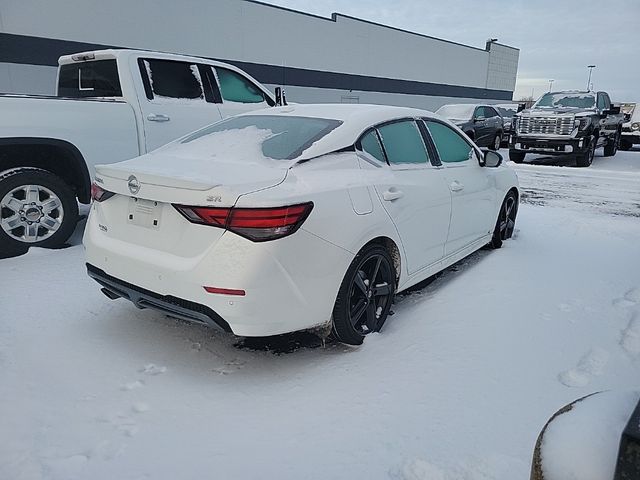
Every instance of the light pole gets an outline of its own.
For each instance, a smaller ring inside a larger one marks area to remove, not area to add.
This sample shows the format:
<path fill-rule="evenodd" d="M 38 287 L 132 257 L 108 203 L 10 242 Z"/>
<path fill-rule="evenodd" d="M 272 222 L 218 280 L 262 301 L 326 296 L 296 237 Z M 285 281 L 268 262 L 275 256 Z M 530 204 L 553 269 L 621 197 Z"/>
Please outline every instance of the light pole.
<path fill-rule="evenodd" d="M 591 80 L 592 72 L 593 68 L 596 68 L 596 65 L 588 65 L 587 68 L 589 69 L 589 73 L 587 85 L 587 89 L 585 90 L 589 91 L 590 89 Z"/>
<path fill-rule="evenodd" d="M 552 85 L 555 80 L 554 79 L 550 79 L 549 82 L 549 92 L 553 91 L 552 90 Z"/>

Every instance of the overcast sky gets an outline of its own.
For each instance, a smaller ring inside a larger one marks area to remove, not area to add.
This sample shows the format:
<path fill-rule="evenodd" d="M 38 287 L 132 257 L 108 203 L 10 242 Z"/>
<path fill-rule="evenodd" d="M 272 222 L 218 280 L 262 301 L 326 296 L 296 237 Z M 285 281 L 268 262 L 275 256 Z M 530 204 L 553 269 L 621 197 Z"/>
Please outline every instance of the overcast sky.
<path fill-rule="evenodd" d="M 536 98 L 549 89 L 549 80 L 554 78 L 553 89 L 585 89 L 588 73 L 587 65 L 596 64 L 592 78 L 594 89 L 608 91 L 614 101 L 640 101 L 640 0 L 483 0 L 342 0 L 266 0 L 270 3 L 327 17 L 336 12 L 436 37 L 483 48 L 488 37 L 498 38 L 500 43 L 520 48 L 520 57 L 515 98 L 531 95 L 532 89 Z"/>

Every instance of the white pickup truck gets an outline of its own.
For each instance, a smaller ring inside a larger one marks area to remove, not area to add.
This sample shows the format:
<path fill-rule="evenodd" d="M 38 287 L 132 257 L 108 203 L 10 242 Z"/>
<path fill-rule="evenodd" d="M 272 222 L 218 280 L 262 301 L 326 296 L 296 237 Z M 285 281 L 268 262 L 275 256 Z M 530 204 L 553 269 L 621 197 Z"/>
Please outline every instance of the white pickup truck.
<path fill-rule="evenodd" d="M 0 245 L 0 258 L 7 253 L 23 251 L 30 246 L 54 247 L 65 243 L 78 220 L 78 203 L 90 203 L 93 166 L 121 161 L 151 151 L 187 133 L 231 115 L 276 105 L 276 99 L 267 89 L 247 74 L 234 66 L 201 58 L 134 50 L 101 50 L 60 57 L 57 79 L 57 97 L 0 95 Z M 279 104 L 281 99 L 279 90 L 276 94 Z"/>

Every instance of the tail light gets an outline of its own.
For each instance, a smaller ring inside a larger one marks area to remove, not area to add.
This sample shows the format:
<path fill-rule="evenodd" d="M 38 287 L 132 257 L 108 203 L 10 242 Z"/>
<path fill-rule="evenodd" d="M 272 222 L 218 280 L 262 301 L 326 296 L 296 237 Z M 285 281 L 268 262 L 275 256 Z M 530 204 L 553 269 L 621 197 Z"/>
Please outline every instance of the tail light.
<path fill-rule="evenodd" d="M 189 222 L 224 228 L 255 242 L 273 240 L 287 236 L 295 232 L 307 218 L 313 207 L 313 202 L 282 207 L 260 208 L 237 208 L 199 207 L 193 206 L 173 205 Z"/>
<path fill-rule="evenodd" d="M 115 193 L 106 190 L 101 187 L 94 182 L 93 182 L 91 186 L 91 196 L 92 200 L 98 202 L 102 202 L 114 196 Z"/>

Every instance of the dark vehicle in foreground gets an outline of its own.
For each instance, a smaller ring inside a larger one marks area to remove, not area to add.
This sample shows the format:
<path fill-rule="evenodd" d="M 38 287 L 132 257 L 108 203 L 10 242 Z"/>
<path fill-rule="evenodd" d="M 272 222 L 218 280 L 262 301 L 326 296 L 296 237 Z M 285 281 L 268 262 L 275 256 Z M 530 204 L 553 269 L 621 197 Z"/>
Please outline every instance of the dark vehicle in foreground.
<path fill-rule="evenodd" d="M 630 150 L 635 145 L 640 144 L 640 107 L 635 103 L 626 103 L 621 106 L 624 116 L 624 123 L 622 127 L 622 135 L 620 143 L 620 150 Z"/>
<path fill-rule="evenodd" d="M 498 104 L 493 106 L 498 112 L 501 116 L 503 120 L 503 124 L 502 147 L 508 147 L 509 138 L 513 131 L 513 122 L 518 111 L 520 109 L 519 104 L 513 103 L 507 104 Z"/>
<path fill-rule="evenodd" d="M 472 140 L 480 147 L 487 147 L 493 150 L 498 150 L 502 141 L 502 137 L 504 129 L 502 117 L 494 107 L 489 105 L 467 104 L 448 104 L 439 108 L 435 113 L 449 120 L 456 125 Z"/>
<path fill-rule="evenodd" d="M 576 166 L 587 167 L 591 165 L 596 147 L 604 147 L 604 157 L 616 155 L 621 136 L 623 119 L 619 106 L 613 106 L 607 92 L 577 91 L 547 92 L 529 109 L 521 112 L 515 116 L 515 131 L 509 138 L 509 158 L 516 163 L 522 163 L 527 153 L 534 153 L 550 155 L 574 155 L 576 159 Z"/>

